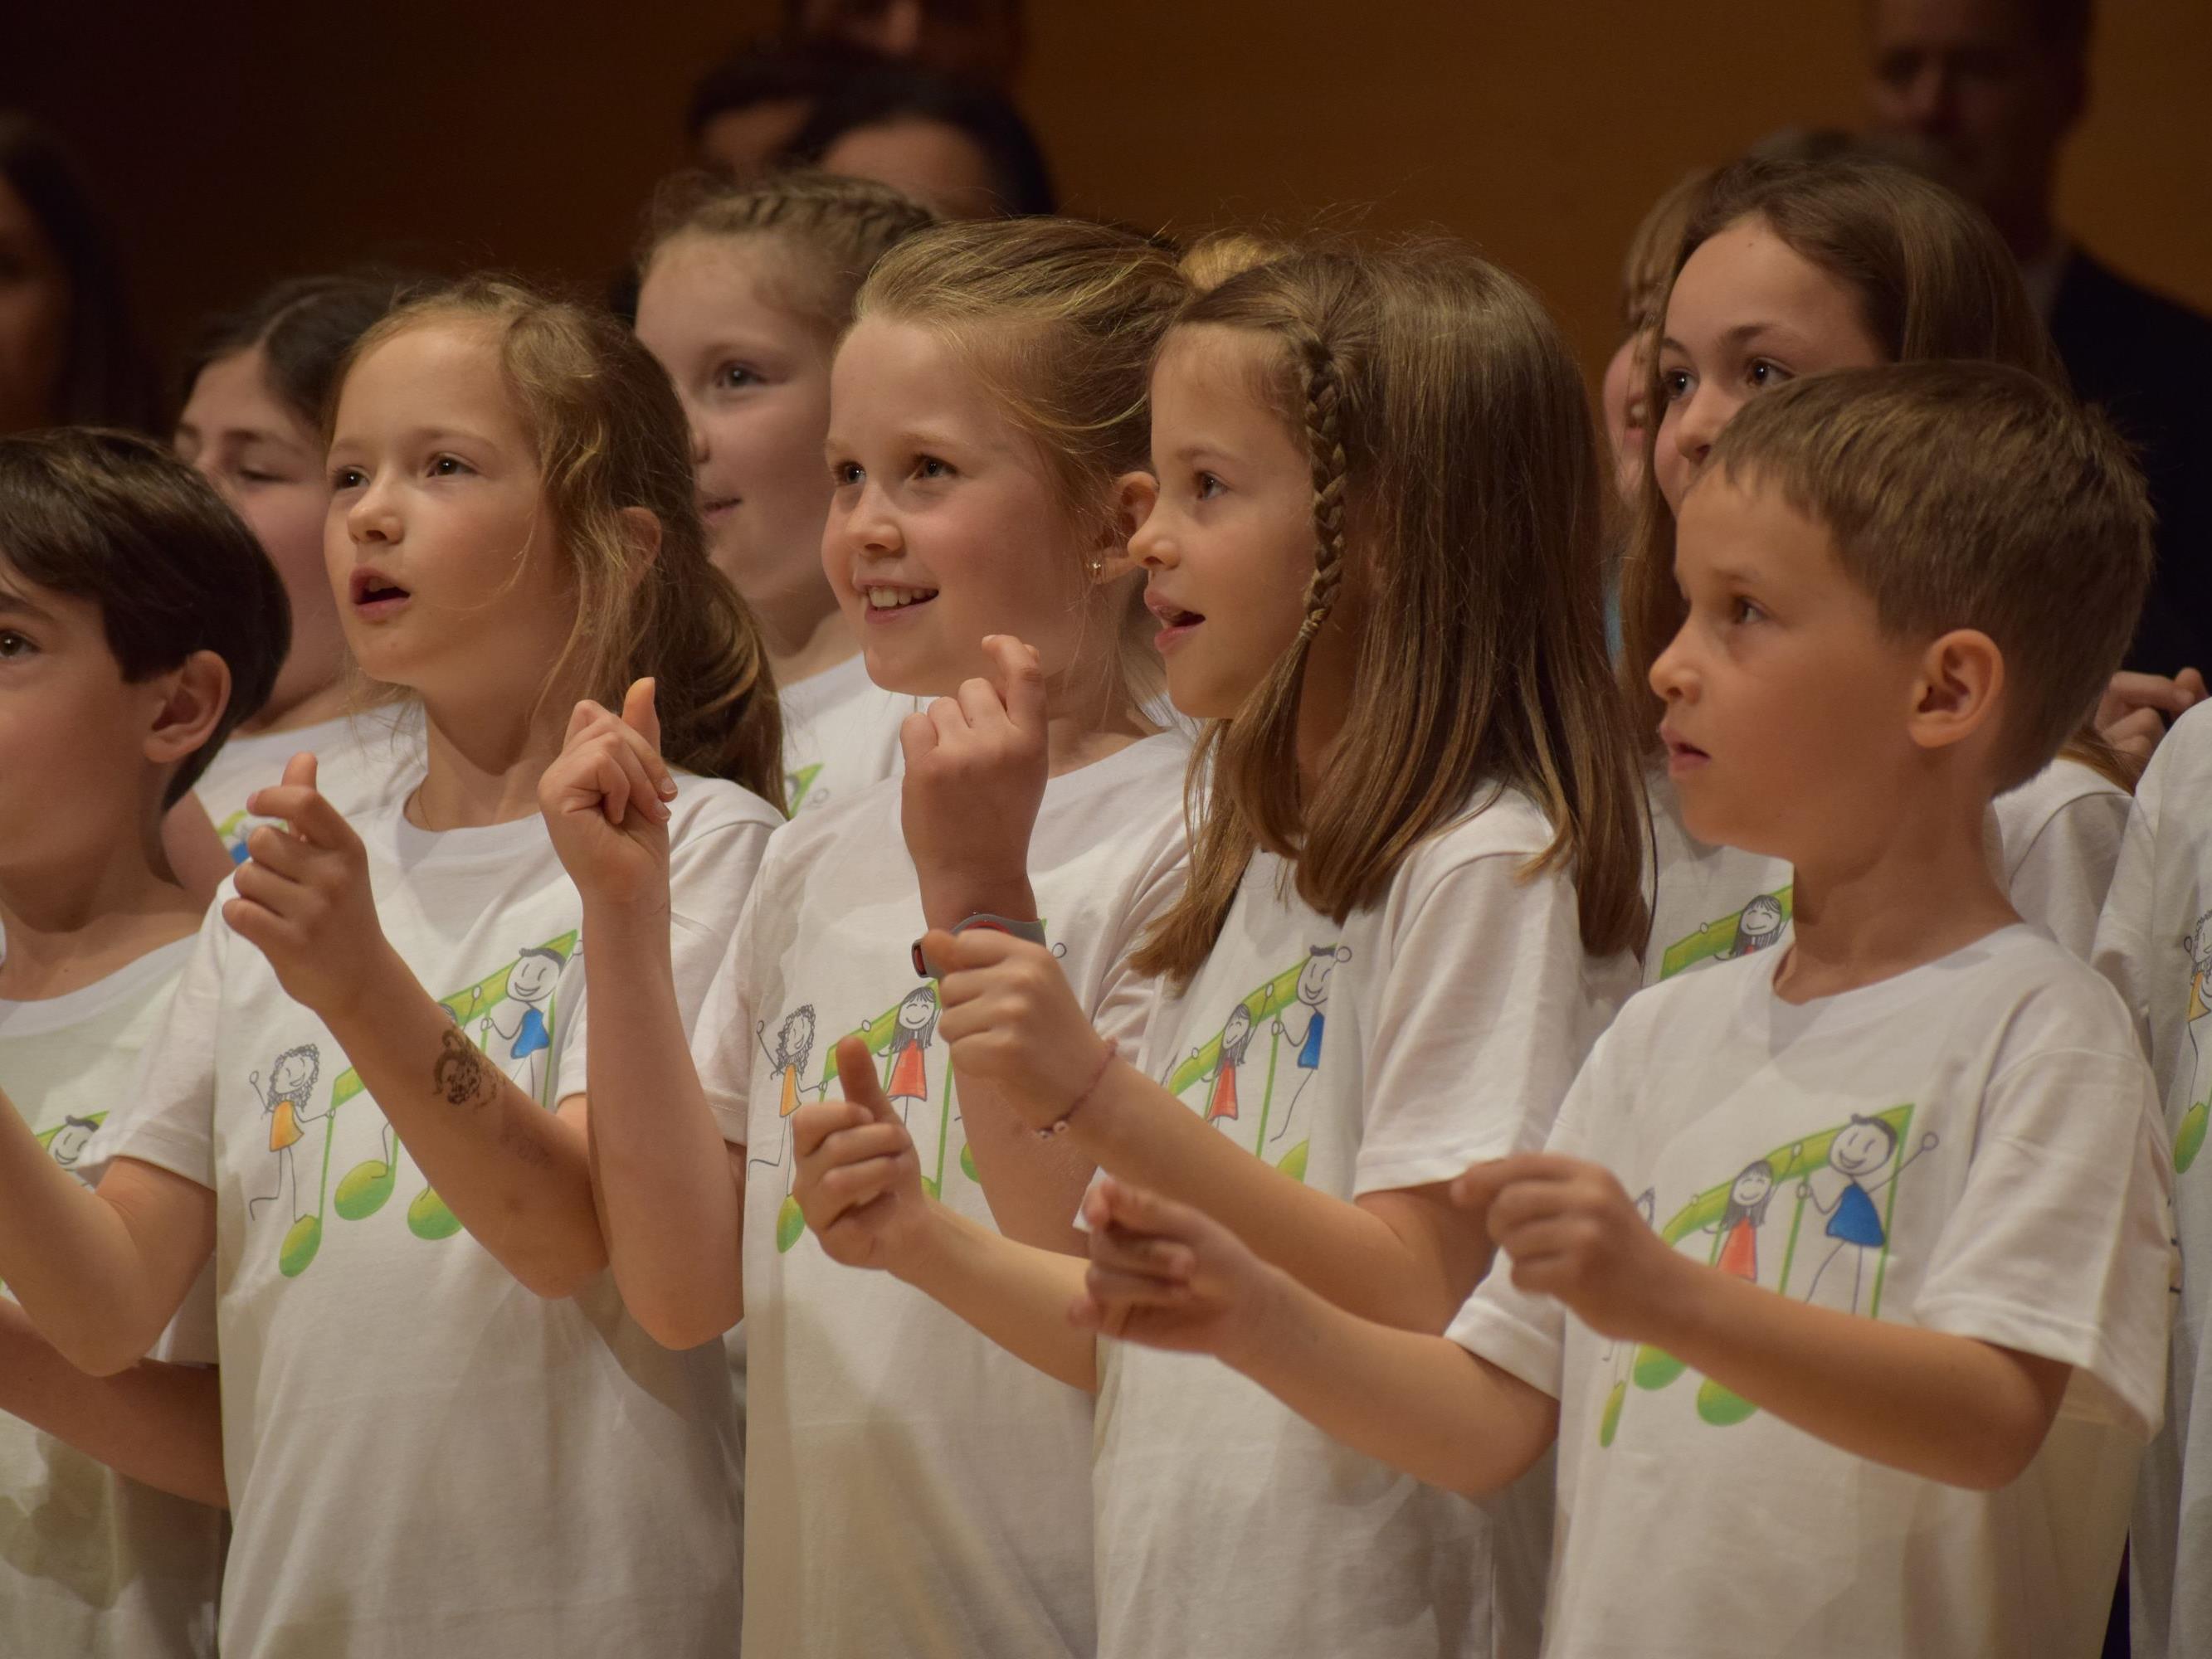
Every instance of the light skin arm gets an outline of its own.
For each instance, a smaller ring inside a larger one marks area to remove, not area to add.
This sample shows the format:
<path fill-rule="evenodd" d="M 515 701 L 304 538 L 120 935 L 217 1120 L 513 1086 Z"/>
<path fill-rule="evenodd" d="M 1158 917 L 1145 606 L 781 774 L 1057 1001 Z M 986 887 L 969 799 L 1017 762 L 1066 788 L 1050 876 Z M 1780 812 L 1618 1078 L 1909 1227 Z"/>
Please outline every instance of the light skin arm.
<path fill-rule="evenodd" d="M 112 1376 L 93 1378 L 70 1364 L 37 1330 L 21 1307 L 0 1298 L 0 1408 L 142 1484 L 214 1507 L 228 1507 L 222 1456 L 218 1374 L 215 1370 L 144 1360 Z"/>
<path fill-rule="evenodd" d="M 1249 1376 L 1334 1438 L 1431 1484 L 1476 1496 L 1497 1491 L 1531 1467 L 1557 1435 L 1557 1406 L 1552 1398 L 1441 1336 L 1390 1328 L 1349 1313 L 1264 1261 L 1226 1228 L 1196 1209 L 1108 1180 L 1085 1200 L 1092 1254 L 1083 1295 L 1072 1311 L 1077 1321 L 1114 1338 L 1176 1351 L 1212 1353 Z"/>
<path fill-rule="evenodd" d="M 931 934 L 926 947 L 949 971 L 939 990 L 946 1008 L 939 1025 L 968 1075 L 990 1075 L 1023 1117 L 1023 1133 L 1051 1121 L 1082 1097 L 1061 1139 L 1075 1143 L 1081 1164 L 1107 1170 L 1125 1182 L 1206 1210 L 1267 1260 L 1331 1301 L 1364 1317 L 1417 1331 L 1440 1332 L 1486 1269 L 1491 1251 L 1477 1220 L 1452 1205 L 1446 1183 L 1365 1195 L 1349 1203 L 1319 1192 L 1231 1142 L 1137 1068 L 1115 1060 L 1083 1097 L 1104 1049 L 1048 951 L 1000 933 Z"/>
<path fill-rule="evenodd" d="M 348 823 L 314 787 L 314 758 L 302 754 L 288 764 L 284 783 L 252 797 L 251 810 L 289 824 L 255 829 L 223 918 L 234 931 L 264 953 L 287 993 L 321 1018 L 423 1173 L 472 1236 L 526 1286 L 549 1297 L 570 1295 L 604 1267 L 607 1260 L 592 1196 L 582 1114 L 548 1113 L 504 1075 L 460 1032 L 384 937 L 368 881 L 365 849 Z"/>
<path fill-rule="evenodd" d="M 2069 1365 L 1972 1338 L 1870 1319 L 1784 1297 L 1672 1249 L 1653 1231 L 1607 1170 L 1576 1159 L 1539 1152 L 1475 1166 L 1455 1187 L 1460 1200 L 1488 1215 L 1491 1235 L 1512 1260 L 1513 1281 L 1522 1290 L 1555 1297 L 1601 1335 L 1656 1346 L 1764 1410 L 1847 1452 L 1936 1481 L 1979 1490 L 1996 1490 L 2018 1477 L 2039 1449 L 2071 1376 Z"/>
<path fill-rule="evenodd" d="M 693 1065 L 673 981 L 665 800 L 675 790 L 661 756 L 649 680 L 632 686 L 619 718 L 592 703 L 579 704 L 561 760 L 547 772 L 539 799 L 557 852 L 582 894 L 590 954 L 591 1035 L 586 1059 L 590 1182 L 617 1287 L 631 1316 L 662 1345 L 682 1351 L 720 1336 L 743 1317 L 741 1247 L 746 1152 L 723 1140 Z"/>
<path fill-rule="evenodd" d="M 974 678 L 907 720 L 902 729 L 902 825 L 915 869 L 926 925 L 942 932 L 979 913 L 1025 921 L 1041 919 L 1027 868 L 1030 838 L 1048 778 L 1047 694 L 1039 658 L 1030 647 L 1009 635 L 991 635 L 982 642 L 994 665 L 991 679 Z M 952 1057 L 970 1154 L 995 1223 L 1005 1236 L 1073 1255 L 1083 1253 L 1083 1239 L 1072 1220 L 1094 1170 L 1079 1149 L 1065 1141 L 1040 1143 L 997 1077 L 965 1067 L 957 1050 Z"/>
<path fill-rule="evenodd" d="M 96 1189 L 89 1189 L 48 1156 L 11 1103 L 0 1097 L 0 1273 L 32 1323 L 72 1366 L 96 1376 L 112 1376 L 136 1364 L 154 1345 L 215 1249 L 215 1201 L 210 1188 L 127 1157 L 115 1160 Z"/>
<path fill-rule="evenodd" d="M 956 1214 L 925 1196 L 912 1138 L 883 1092 L 864 1043 L 849 1036 L 839 1045 L 838 1067 L 845 1100 L 810 1103 L 794 1115 L 792 1128 L 798 1158 L 793 1192 L 809 1225 L 830 1258 L 849 1267 L 886 1270 L 935 1300 L 1024 1361 L 1072 1387 L 1096 1391 L 1095 1343 L 1090 1334 L 1070 1324 L 1067 1310 L 1082 1288 L 1085 1267 L 1080 1259 L 1017 1243 Z"/>

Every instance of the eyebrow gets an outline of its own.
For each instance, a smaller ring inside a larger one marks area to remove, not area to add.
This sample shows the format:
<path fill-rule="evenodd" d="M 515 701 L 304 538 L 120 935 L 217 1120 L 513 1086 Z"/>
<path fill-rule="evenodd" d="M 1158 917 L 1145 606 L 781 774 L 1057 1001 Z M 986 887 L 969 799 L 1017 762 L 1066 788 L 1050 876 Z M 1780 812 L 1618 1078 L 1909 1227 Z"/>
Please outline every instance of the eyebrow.
<path fill-rule="evenodd" d="M 0 616 L 12 617 L 40 623 L 51 623 L 57 621 L 53 615 L 21 593 L 0 585 Z"/>
<path fill-rule="evenodd" d="M 1752 340 L 1771 333 L 1781 336 L 1793 344 L 1799 339 L 1793 328 L 1778 321 L 1761 319 L 1736 325 L 1724 331 L 1719 338 L 1722 348 L 1739 347 Z M 1672 350 L 1685 356 L 1694 355 L 1671 335 L 1663 335 L 1660 343 L 1662 350 Z"/>

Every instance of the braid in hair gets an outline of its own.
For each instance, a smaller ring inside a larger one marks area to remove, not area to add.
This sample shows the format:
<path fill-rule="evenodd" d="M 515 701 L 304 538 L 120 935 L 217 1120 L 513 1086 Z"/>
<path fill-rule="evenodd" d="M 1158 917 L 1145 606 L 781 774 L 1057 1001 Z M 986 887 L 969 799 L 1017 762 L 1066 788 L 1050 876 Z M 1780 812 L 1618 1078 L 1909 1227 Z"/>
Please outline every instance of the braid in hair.
<path fill-rule="evenodd" d="M 1316 563 L 1306 591 L 1301 641 L 1310 641 L 1332 611 L 1342 579 L 1345 559 L 1345 503 L 1347 464 L 1341 431 L 1342 384 L 1335 358 L 1327 343 L 1316 335 L 1303 343 L 1300 353 L 1305 366 L 1304 424 L 1314 488 L 1313 517 L 1316 544 Z"/>

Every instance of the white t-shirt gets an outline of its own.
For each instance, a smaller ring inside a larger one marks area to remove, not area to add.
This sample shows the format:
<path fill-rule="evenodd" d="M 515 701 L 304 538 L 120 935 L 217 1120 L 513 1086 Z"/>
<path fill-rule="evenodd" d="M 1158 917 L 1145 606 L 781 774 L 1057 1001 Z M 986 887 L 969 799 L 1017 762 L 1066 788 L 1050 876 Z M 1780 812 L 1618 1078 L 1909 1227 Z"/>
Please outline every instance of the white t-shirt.
<path fill-rule="evenodd" d="M 2118 987 L 2149 1054 L 2176 1170 L 2174 1205 L 2180 1261 L 2166 1425 L 2145 1458 L 2130 1545 L 2131 1639 L 2138 1659 L 2187 1659 L 2212 1651 L 2212 1376 L 2202 1365 L 2212 1287 L 2212 1158 L 2203 1155 L 2212 1075 L 2212 1024 L 2203 1018 L 2212 1001 L 2212 714 L 2201 709 L 2184 714 L 2164 739 L 2142 778 L 2095 945 L 2094 963 Z"/>
<path fill-rule="evenodd" d="M 2086 764 L 2060 757 L 2014 790 L 1996 798 L 1984 823 L 1984 843 L 1991 865 L 2022 920 L 2043 927 L 2077 955 L 2087 957 L 2128 817 L 2130 794 Z M 1651 938 L 1643 971 L 1647 986 L 1696 967 L 1753 952 L 1788 939 L 1794 873 L 1787 862 L 1730 848 L 1708 846 L 1692 839 L 1683 823 L 1674 788 L 1662 774 L 1647 779 L 1657 869 Z"/>
<path fill-rule="evenodd" d="M 147 1487 L 13 1417 L 0 1415 L 0 1648 L 13 1655 L 145 1655 L 150 1659 L 204 1659 L 215 1652 L 215 1617 L 227 1528 L 222 1511 Z M 36 1002 L 0 1000 L 0 1085 L 55 1160 L 89 1180 L 95 1170 L 87 1146 L 114 1104 L 128 1097 L 146 1040 L 158 1026 L 193 943 L 188 939 L 155 950 L 88 987 Z M 213 1359 L 212 1280 L 205 1275 L 155 1351 L 157 1358 L 196 1363 Z"/>
<path fill-rule="evenodd" d="M 923 700 L 884 690 L 869 678 L 863 657 L 858 656 L 802 680 L 778 686 L 783 720 L 787 806 L 793 815 L 843 799 L 901 770 L 902 760 L 899 731 L 905 718 L 923 706 Z"/>
<path fill-rule="evenodd" d="M 105 1127 L 94 1150 L 166 1167 L 214 1189 L 227 1474 L 235 1525 L 221 1613 L 226 1652 L 412 1656 L 432 1651 L 532 1659 L 549 1652 L 726 1656 L 738 1619 L 738 1517 L 732 1512 L 732 1407 L 718 1346 L 669 1353 L 627 1317 L 608 1273 L 568 1300 L 539 1298 L 473 1242 L 407 1156 L 322 1023 L 284 995 L 264 957 L 222 921 L 220 901 L 210 911 L 127 1116 Z M 549 1103 L 577 987 L 581 906 L 538 817 L 437 834 L 413 827 L 396 804 L 360 822 L 383 931 L 430 994 L 508 1076 Z M 694 1000 L 720 959 L 777 812 L 735 785 L 684 777 L 672 811 L 674 963 L 679 994 Z"/>
<path fill-rule="evenodd" d="M 2112 1599 L 2137 1455 L 2160 1414 L 2171 1264 L 2168 1167 L 2159 1143 L 2150 1080 L 2118 1000 L 2087 965 L 2037 929 L 2016 925 L 1893 979 L 1797 1006 L 1774 995 L 1775 951 L 1636 996 L 1599 1043 L 1561 1109 L 1551 1147 L 1610 1168 L 1670 1245 L 1785 1297 L 2036 1353 L 2075 1368 L 2057 1422 L 2027 1474 L 1993 1494 L 1947 1486 L 1857 1458 L 1763 1412 L 1652 1346 L 1604 1341 L 1548 1297 L 1522 1293 L 1494 1271 L 1454 1322 L 1453 1340 L 1560 1401 L 1557 1533 L 1546 1653 L 1583 1659 L 1704 1659 L 1716 1652 L 1824 1659 L 1906 1655 L 1957 1659 L 2075 1659 L 2096 1650 Z"/>
<path fill-rule="evenodd" d="M 1256 855 L 1214 949 L 1183 997 L 1161 1001 L 1146 1033 L 1145 1069 L 1239 1145 L 1340 1200 L 1449 1180 L 1478 1160 L 1539 1145 L 1589 1046 L 1638 980 L 1632 954 L 1594 960 L 1582 949 L 1573 885 L 1560 873 L 1520 874 L 1553 838 L 1547 819 L 1526 797 L 1512 793 L 1421 844 L 1401 867 L 1383 900 L 1335 924 L 1300 901 L 1281 860 Z M 1096 1491 L 1102 1656 L 1127 1659 L 1182 1653 L 1267 1659 L 1290 1653 L 1385 1656 L 1534 1654 L 1547 1543 L 1548 1478 L 1508 1500 L 1479 1506 L 1344 1449 L 1226 1366 L 1139 1346 L 1103 1342 Z"/>
<path fill-rule="evenodd" d="M 230 737 L 193 788 L 235 864 L 246 861 L 245 839 L 258 821 L 246 813 L 246 802 L 255 792 L 281 784 L 285 767 L 295 754 L 310 751 L 317 757 L 317 789 L 349 820 L 389 803 L 418 782 L 425 767 L 425 744 L 420 707 L 410 704 L 371 709 L 291 731 Z"/>
<path fill-rule="evenodd" d="M 914 1134 L 926 1183 L 958 1213 L 989 1226 L 991 1212 L 969 1169 L 932 982 L 916 979 L 907 951 L 923 924 L 915 873 L 901 834 L 899 785 L 889 781 L 793 821 L 772 842 L 730 961 L 708 996 L 695 1046 L 701 1080 L 726 1139 L 750 1152 L 744 1242 L 747 1340 L 746 1650 L 758 1655 L 1088 1656 L 1094 1646 L 1090 1481 L 1093 1420 L 1090 1397 L 1031 1370 L 933 1302 L 884 1274 L 845 1270 L 824 1256 L 788 1197 L 794 1169 L 787 1121 L 801 1102 L 832 1096 L 836 1041 L 858 1032 L 880 1056 L 885 1088 Z M 1185 860 L 1181 787 L 1188 750 L 1178 738 L 1154 737 L 1048 783 L 1031 842 L 1031 878 L 1042 915 L 1075 995 L 1101 1031 L 1133 1055 L 1153 993 L 1126 962 L 1146 927 L 1181 891 Z"/>

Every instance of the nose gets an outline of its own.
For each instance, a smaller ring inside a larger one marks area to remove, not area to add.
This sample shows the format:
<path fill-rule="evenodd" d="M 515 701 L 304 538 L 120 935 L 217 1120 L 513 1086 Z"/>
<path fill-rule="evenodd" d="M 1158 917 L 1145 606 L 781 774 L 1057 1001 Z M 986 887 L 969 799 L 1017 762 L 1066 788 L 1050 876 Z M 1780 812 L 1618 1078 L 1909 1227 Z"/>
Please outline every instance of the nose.
<path fill-rule="evenodd" d="M 1674 444 L 1680 456 L 1693 465 L 1701 465 L 1710 453 L 1713 442 L 1734 411 L 1733 405 L 1715 391 L 1700 383 L 1680 409 L 1674 423 Z"/>
<path fill-rule="evenodd" d="M 703 465 L 711 457 L 708 436 L 702 424 L 695 417 L 686 413 L 690 458 L 695 466 Z"/>
<path fill-rule="evenodd" d="M 1932 56 L 1920 64 L 1902 88 L 1901 102 L 1906 123 L 1912 131 L 1926 135 L 1942 132 L 1952 124 L 1955 104 L 1955 80 L 1948 64 L 1940 57 Z"/>
<path fill-rule="evenodd" d="M 1164 507 L 1158 502 L 1129 538 L 1128 551 L 1134 563 L 1145 569 L 1174 568 L 1179 562 L 1179 556 L 1165 525 Z"/>
<path fill-rule="evenodd" d="M 364 487 L 346 509 L 344 519 L 348 536 L 357 545 L 394 543 L 399 538 L 400 528 L 398 514 L 387 493 L 379 483 L 373 482 Z"/>
<path fill-rule="evenodd" d="M 1686 643 L 1688 626 L 1686 619 L 1654 661 L 1647 677 L 1653 692 L 1670 706 L 1680 702 L 1694 702 L 1698 682 L 1690 651 Z"/>
<path fill-rule="evenodd" d="M 193 469 L 228 501 L 235 507 L 238 500 L 236 480 L 228 471 L 215 465 L 211 447 L 203 448 L 193 459 L 191 464 Z"/>
<path fill-rule="evenodd" d="M 848 508 L 841 513 L 834 504 L 825 525 L 823 549 L 825 558 L 842 562 L 855 558 L 882 559 L 895 557 L 904 550 L 902 529 L 898 514 L 873 479 L 864 484 Z"/>

